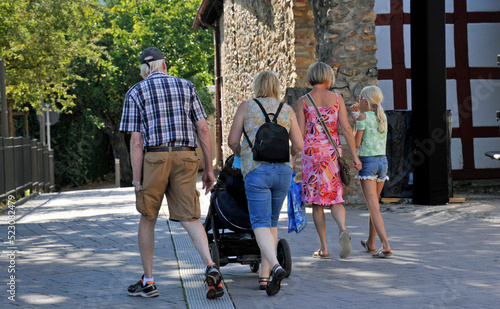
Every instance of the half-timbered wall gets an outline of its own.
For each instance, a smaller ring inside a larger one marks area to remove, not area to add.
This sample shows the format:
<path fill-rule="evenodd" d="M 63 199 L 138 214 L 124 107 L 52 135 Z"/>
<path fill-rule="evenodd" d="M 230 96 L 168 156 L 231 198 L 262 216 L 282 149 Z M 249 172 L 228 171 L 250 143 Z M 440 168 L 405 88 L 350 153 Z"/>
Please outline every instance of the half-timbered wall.
<path fill-rule="evenodd" d="M 490 159 L 483 154 L 487 151 L 500 150 L 500 123 L 496 121 L 496 111 L 500 111 L 500 69 L 497 65 L 497 54 L 500 54 L 500 1 L 492 0 L 446 0 L 446 55 L 447 77 L 447 108 L 452 111 L 452 139 L 451 143 L 452 173 L 454 179 L 493 178 L 500 178 L 500 161 Z M 411 77 L 410 16 L 410 0 L 376 0 L 374 9 L 377 13 L 376 26 L 378 70 L 378 82 L 385 95 L 384 106 L 385 110 L 411 110 L 411 105 L 419 102 L 411 102 L 411 91 L 410 82 Z"/>

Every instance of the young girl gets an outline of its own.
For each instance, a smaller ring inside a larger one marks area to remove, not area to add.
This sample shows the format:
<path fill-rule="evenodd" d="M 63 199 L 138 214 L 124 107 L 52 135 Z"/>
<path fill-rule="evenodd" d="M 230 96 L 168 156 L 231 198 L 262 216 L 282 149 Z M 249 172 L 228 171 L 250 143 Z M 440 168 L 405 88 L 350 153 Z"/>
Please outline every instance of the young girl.
<path fill-rule="evenodd" d="M 365 250 L 373 256 L 383 258 L 392 256 L 391 249 L 386 234 L 383 220 L 380 212 L 379 199 L 385 180 L 390 179 L 387 175 L 388 165 L 386 155 L 387 121 L 381 103 L 383 96 L 381 89 L 376 86 L 367 86 L 362 89 L 359 99 L 359 108 L 360 114 L 356 120 L 353 114 L 353 121 L 355 121 L 355 141 L 358 155 L 362 163 L 362 167 L 357 176 L 360 181 L 363 194 L 367 203 L 370 215 L 369 218 L 369 234 L 368 239 L 360 242 Z M 375 238 L 377 233 L 382 243 L 382 248 L 375 250 Z"/>

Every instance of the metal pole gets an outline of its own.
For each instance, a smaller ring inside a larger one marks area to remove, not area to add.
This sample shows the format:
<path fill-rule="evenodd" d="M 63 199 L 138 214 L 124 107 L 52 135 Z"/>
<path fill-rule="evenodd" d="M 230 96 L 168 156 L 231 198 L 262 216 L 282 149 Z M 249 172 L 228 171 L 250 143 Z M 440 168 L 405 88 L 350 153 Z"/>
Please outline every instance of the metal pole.
<path fill-rule="evenodd" d="M 49 110 L 50 104 L 47 104 L 45 105 L 46 109 L 46 117 L 47 135 L 47 141 L 48 149 L 51 150 L 51 142 L 50 125 L 50 117 Z"/>
<path fill-rule="evenodd" d="M 42 111 L 41 115 L 40 126 L 40 140 L 44 146 L 46 144 L 45 133 L 45 116 L 43 112 L 44 100 L 42 99 L 40 99 L 40 104 L 41 102 L 40 109 Z"/>
<path fill-rule="evenodd" d="M 115 159 L 115 187 L 119 188 L 120 186 L 120 159 Z"/>
<path fill-rule="evenodd" d="M 5 65 L 3 60 L 0 60 L 0 89 L 1 111 L 2 134 L 3 137 L 7 137 L 9 136 L 8 125 L 8 110 L 6 96 L 6 76 Z"/>

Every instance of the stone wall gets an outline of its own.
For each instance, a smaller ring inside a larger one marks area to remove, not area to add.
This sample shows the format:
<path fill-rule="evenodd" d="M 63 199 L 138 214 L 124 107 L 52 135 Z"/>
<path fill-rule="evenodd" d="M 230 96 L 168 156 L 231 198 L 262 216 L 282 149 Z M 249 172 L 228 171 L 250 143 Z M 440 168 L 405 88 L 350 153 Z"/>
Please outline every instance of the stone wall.
<path fill-rule="evenodd" d="M 316 46 L 317 42 L 314 33 L 315 28 L 314 25 L 314 18 L 312 10 L 308 0 L 295 0 L 294 3 L 293 10 L 295 22 L 295 49 L 296 69 L 297 79 L 295 83 L 296 87 L 303 87 L 309 85 L 307 81 L 307 72 L 309 65 L 318 60 L 316 53 Z"/>
<path fill-rule="evenodd" d="M 375 0 L 309 0 L 313 12 L 315 29 L 315 36 L 317 40 L 317 56 L 319 60 L 332 66 L 336 72 L 336 82 L 334 86 L 335 91 L 341 94 L 348 105 L 354 103 L 363 87 L 367 85 L 377 84 L 376 72 L 377 60 L 375 54 L 377 49 L 375 33 L 375 24 L 376 14 L 373 10 Z"/>
<path fill-rule="evenodd" d="M 322 61 L 332 66 L 336 75 L 336 82 L 333 90 L 341 94 L 347 106 L 353 104 L 364 86 L 377 83 L 376 71 L 377 61 L 375 55 L 376 49 L 374 0 L 225 0 L 224 5 L 224 12 L 219 25 L 222 30 L 221 62 L 222 74 L 222 111 L 223 155 L 226 159 L 232 152 L 227 145 L 227 139 L 235 112 L 242 101 L 253 97 L 253 81 L 256 74 L 263 69 L 274 71 L 279 75 L 282 89 L 281 98 L 293 103 L 299 93 L 307 92 L 307 70 L 310 64 L 316 61 Z M 362 203 L 364 200 L 357 180 L 350 187 L 345 189 L 345 200 L 351 204 Z M 348 161 L 352 156 L 349 151 L 345 151 Z M 345 144 L 345 139 L 341 137 L 342 143 Z M 287 91 L 288 97 L 284 98 Z"/>
<path fill-rule="evenodd" d="M 289 0 L 225 0 L 224 5 L 224 12 L 220 27 L 223 31 L 222 36 L 223 41 L 221 50 L 222 68 L 222 106 L 223 154 L 226 159 L 232 152 L 227 145 L 227 139 L 235 112 L 240 103 L 253 97 L 253 84 L 254 78 L 259 71 L 266 69 L 277 73 L 280 79 L 281 87 L 281 96 L 283 100 L 286 88 L 295 86 L 295 57 L 294 44 L 295 38 L 294 29 L 293 2 Z"/>

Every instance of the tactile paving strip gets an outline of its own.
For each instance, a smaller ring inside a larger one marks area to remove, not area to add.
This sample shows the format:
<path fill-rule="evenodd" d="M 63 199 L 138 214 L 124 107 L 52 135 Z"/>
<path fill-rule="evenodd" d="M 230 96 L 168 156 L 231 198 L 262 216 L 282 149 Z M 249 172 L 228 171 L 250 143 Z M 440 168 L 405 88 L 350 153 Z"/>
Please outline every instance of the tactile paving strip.
<path fill-rule="evenodd" d="M 214 300 L 210 300 L 206 298 L 207 286 L 204 282 L 204 268 L 203 261 L 193 245 L 189 236 L 182 226 L 178 222 L 168 221 L 169 227 L 173 241 L 180 270 L 180 274 L 188 304 L 188 308 L 192 309 L 201 308 L 199 309 L 214 308 L 235 308 L 231 299 L 227 292 L 227 289 L 223 281 L 225 292 L 224 296 Z"/>

